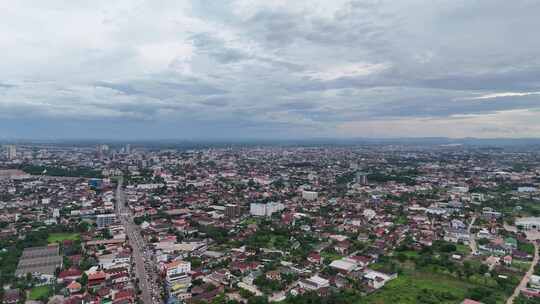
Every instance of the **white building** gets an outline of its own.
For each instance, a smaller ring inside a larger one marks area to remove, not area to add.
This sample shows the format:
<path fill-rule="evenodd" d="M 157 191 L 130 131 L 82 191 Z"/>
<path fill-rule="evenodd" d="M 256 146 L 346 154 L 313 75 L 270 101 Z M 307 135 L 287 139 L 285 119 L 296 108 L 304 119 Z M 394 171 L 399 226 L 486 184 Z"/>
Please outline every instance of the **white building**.
<path fill-rule="evenodd" d="M 516 226 L 520 229 L 525 230 L 540 230 L 540 217 L 526 217 L 522 218 L 517 218 L 515 222 Z"/>
<path fill-rule="evenodd" d="M 254 216 L 270 216 L 274 213 L 283 210 L 285 206 L 281 203 L 275 202 L 271 202 L 266 204 L 258 203 L 251 203 L 250 206 L 250 214 Z"/>
<path fill-rule="evenodd" d="M 6 148 L 6 155 L 9 160 L 11 160 L 16 159 L 17 155 L 16 145 L 7 145 Z"/>
<path fill-rule="evenodd" d="M 370 209 L 365 209 L 363 212 L 363 216 L 369 221 L 370 221 L 376 216 L 376 212 L 374 210 Z"/>
<path fill-rule="evenodd" d="M 396 273 L 392 274 L 388 274 L 381 272 L 369 269 L 367 269 L 364 273 L 364 278 L 368 280 L 369 284 L 372 288 L 378 289 L 382 287 L 389 281 L 398 277 Z"/>
<path fill-rule="evenodd" d="M 329 266 L 340 271 L 349 272 L 356 270 L 358 266 L 356 262 L 353 260 L 346 258 L 342 258 L 344 259 L 336 260 L 332 261 Z"/>
<path fill-rule="evenodd" d="M 108 226 L 114 224 L 114 223 L 116 219 L 116 215 L 114 214 L 98 214 L 96 217 L 96 223 L 98 228 L 103 228 Z"/>
<path fill-rule="evenodd" d="M 330 285 L 329 281 L 317 275 L 316 275 L 309 278 L 300 280 L 298 285 L 302 288 L 309 290 L 317 290 L 322 288 L 329 287 Z"/>
<path fill-rule="evenodd" d="M 518 187 L 517 191 L 521 193 L 525 193 L 536 192 L 537 190 L 537 188 L 533 187 Z"/>
<path fill-rule="evenodd" d="M 316 200 L 318 197 L 318 193 L 314 191 L 310 191 L 304 190 L 302 192 L 302 198 L 306 200 Z"/>

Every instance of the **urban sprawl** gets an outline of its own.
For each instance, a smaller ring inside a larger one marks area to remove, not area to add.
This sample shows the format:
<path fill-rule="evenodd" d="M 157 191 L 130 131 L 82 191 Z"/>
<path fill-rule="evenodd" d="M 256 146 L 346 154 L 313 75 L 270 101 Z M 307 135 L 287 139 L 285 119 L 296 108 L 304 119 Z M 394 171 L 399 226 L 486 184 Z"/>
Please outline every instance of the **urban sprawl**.
<path fill-rule="evenodd" d="M 318 303 L 466 303 L 540 303 L 540 274 L 538 246 L 540 237 L 540 153 L 537 148 L 492 146 L 379 144 L 340 146 L 243 146 L 188 149 L 131 144 L 19 144 L 4 144 L 0 158 L 0 278 L 2 303 L 142 303 L 146 304 L 171 303 L 253 304 L 275 302 L 287 304 Z"/>

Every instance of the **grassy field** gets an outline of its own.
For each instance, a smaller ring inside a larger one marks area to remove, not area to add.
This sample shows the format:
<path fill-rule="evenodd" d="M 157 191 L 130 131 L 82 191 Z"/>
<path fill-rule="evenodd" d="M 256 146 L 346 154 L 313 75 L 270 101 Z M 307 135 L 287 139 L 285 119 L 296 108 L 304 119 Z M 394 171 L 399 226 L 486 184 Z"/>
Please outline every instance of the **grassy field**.
<path fill-rule="evenodd" d="M 65 240 L 71 240 L 76 241 L 74 240 L 79 240 L 80 236 L 80 234 L 78 233 L 51 233 L 48 238 L 48 243 L 57 243 L 61 242 Z"/>
<path fill-rule="evenodd" d="M 358 304 L 377 304 L 392 303 L 413 304 L 418 303 L 417 297 L 419 296 L 423 289 L 428 290 L 428 292 L 449 292 L 458 299 L 464 299 L 467 288 L 467 284 L 453 278 L 435 274 L 422 273 L 410 275 L 406 274 L 401 275 L 396 279 L 390 282 L 381 290 L 360 300 Z M 459 301 L 453 300 L 446 301 L 440 303 L 456 303 Z"/>
<path fill-rule="evenodd" d="M 460 255 L 466 256 L 470 254 L 470 247 L 468 245 L 458 244 L 456 245 L 457 251 L 457 253 L 462 254 Z"/>
<path fill-rule="evenodd" d="M 420 303 L 418 297 L 424 294 L 438 294 L 446 293 L 447 300 L 441 300 L 437 303 L 446 304 L 451 304 L 460 303 L 466 296 L 468 289 L 476 286 L 448 275 L 426 272 L 408 272 L 403 274 L 399 275 L 397 279 L 391 281 L 384 287 L 380 290 L 364 298 L 359 299 L 358 304 L 382 304 L 389 303 L 412 304 Z"/>
<path fill-rule="evenodd" d="M 514 260 L 512 263 L 512 267 L 518 269 L 523 272 L 525 272 L 530 268 L 531 262 L 526 261 L 522 261 Z"/>
<path fill-rule="evenodd" d="M 33 300 L 37 300 L 41 298 L 48 297 L 49 293 L 50 295 L 51 287 L 47 285 L 45 286 L 41 286 L 32 288 L 29 294 L 29 299 Z"/>

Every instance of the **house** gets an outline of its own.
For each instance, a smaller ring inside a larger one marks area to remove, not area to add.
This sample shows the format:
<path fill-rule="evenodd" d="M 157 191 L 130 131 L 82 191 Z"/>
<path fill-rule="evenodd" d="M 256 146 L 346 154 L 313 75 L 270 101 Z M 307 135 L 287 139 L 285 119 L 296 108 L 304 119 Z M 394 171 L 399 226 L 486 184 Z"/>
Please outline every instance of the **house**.
<path fill-rule="evenodd" d="M 322 264 L 323 260 L 319 253 L 313 252 L 308 255 L 307 259 L 310 263 L 317 264 Z"/>
<path fill-rule="evenodd" d="M 445 231 L 444 240 L 449 242 L 458 243 L 469 244 L 470 240 L 470 234 L 464 229 L 449 229 Z"/>
<path fill-rule="evenodd" d="M 344 259 L 336 260 L 332 261 L 329 266 L 343 273 L 348 273 L 355 270 L 358 266 L 356 262 L 355 261 L 348 258 L 342 258 Z"/>
<path fill-rule="evenodd" d="M 335 251 L 341 254 L 347 254 L 348 251 L 351 245 L 351 244 L 349 241 L 345 240 L 346 241 L 341 241 L 337 242 L 334 246 Z"/>
<path fill-rule="evenodd" d="M 80 292 L 82 287 L 81 284 L 76 281 L 72 281 L 66 288 L 67 288 L 70 294 L 72 294 Z"/>
<path fill-rule="evenodd" d="M 272 280 L 276 281 L 281 280 L 281 273 L 278 271 L 269 271 L 266 273 L 266 277 L 268 280 Z"/>
<path fill-rule="evenodd" d="M 57 282 L 61 284 L 64 283 L 69 283 L 78 279 L 82 277 L 82 273 L 79 269 L 72 267 L 68 269 L 63 271 L 61 271 L 58 275 L 58 277 Z"/>
<path fill-rule="evenodd" d="M 504 255 L 509 254 L 511 251 L 511 249 L 501 245 L 498 245 L 491 243 L 488 244 L 479 246 L 480 250 L 485 251 L 489 253 L 501 256 Z"/>
<path fill-rule="evenodd" d="M 366 281 L 367 280 L 369 286 L 375 289 L 378 289 L 382 287 L 388 282 L 393 279 L 397 278 L 397 273 L 386 273 L 369 269 L 368 269 L 364 272 L 363 277 Z"/>
<path fill-rule="evenodd" d="M 18 289 L 12 289 L 4 292 L 3 301 L 2 303 L 10 304 L 14 304 L 19 303 L 22 299 L 21 295 Z"/>
<path fill-rule="evenodd" d="M 96 271 L 98 272 L 93 272 L 88 274 L 88 285 L 89 287 L 93 287 L 101 285 L 104 283 L 105 283 L 106 277 L 106 273 L 102 271 Z"/>
<path fill-rule="evenodd" d="M 500 258 L 495 256 L 488 256 L 490 257 L 486 258 L 485 263 L 487 265 L 491 268 L 489 269 L 494 269 L 492 268 L 500 264 Z"/>
<path fill-rule="evenodd" d="M 523 251 L 517 250 L 512 250 L 512 256 L 517 259 L 526 260 L 528 260 L 532 258 L 529 254 Z"/>
<path fill-rule="evenodd" d="M 307 290 L 317 290 L 323 288 L 329 287 L 331 285 L 330 284 L 329 280 L 327 280 L 317 275 L 315 275 L 311 277 L 306 279 L 301 279 L 299 282 L 299 286 Z"/>
<path fill-rule="evenodd" d="M 130 302 L 135 298 L 135 294 L 134 290 L 130 289 L 125 289 L 119 291 L 114 294 L 114 303 L 117 303 L 118 301 L 127 300 Z"/>
<path fill-rule="evenodd" d="M 360 267 L 365 267 L 374 262 L 374 261 L 371 257 L 360 255 L 356 255 L 352 256 L 349 256 L 348 258 L 353 261 Z"/>
<path fill-rule="evenodd" d="M 521 290 L 521 294 L 528 298 L 540 298 L 540 290 L 535 289 L 525 288 L 526 289 Z"/>
<path fill-rule="evenodd" d="M 532 288 L 539 289 L 540 289 L 540 276 L 536 275 L 531 275 L 531 277 L 529 279 L 529 284 Z"/>
<path fill-rule="evenodd" d="M 466 299 L 464 300 L 459 304 L 482 304 L 484 303 L 480 302 L 470 299 Z"/>

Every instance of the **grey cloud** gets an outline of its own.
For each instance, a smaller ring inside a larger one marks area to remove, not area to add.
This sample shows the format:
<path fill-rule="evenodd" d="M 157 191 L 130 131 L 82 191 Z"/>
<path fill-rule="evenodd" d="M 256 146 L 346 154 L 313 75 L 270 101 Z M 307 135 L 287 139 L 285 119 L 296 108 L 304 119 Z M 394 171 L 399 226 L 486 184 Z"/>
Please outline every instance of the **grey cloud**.
<path fill-rule="evenodd" d="M 208 106 L 219 107 L 223 107 L 229 105 L 229 103 L 226 99 L 220 98 L 210 98 L 212 99 L 207 99 L 200 102 L 202 104 Z"/>
<path fill-rule="evenodd" d="M 103 82 L 96 82 L 95 85 L 97 87 L 102 87 L 112 89 L 128 95 L 134 95 L 139 94 L 142 92 L 141 91 L 134 89 L 132 85 L 126 84 L 118 84 Z"/>
<path fill-rule="evenodd" d="M 16 86 L 4 83 L 0 83 L 0 88 L 8 89 L 14 87 Z"/>
<path fill-rule="evenodd" d="M 46 33 L 55 33 L 52 42 L 45 38 L 29 47 L 25 44 L 12 45 L 14 55 L 0 64 L 0 68 L 8 75 L 0 84 L 0 111 L 4 117 L 17 115 L 59 117 L 58 121 L 71 116 L 92 119 L 100 118 L 148 122 L 192 123 L 195 128 L 203 126 L 209 130 L 225 126 L 232 132 L 262 134 L 271 130 L 301 129 L 307 136 L 320 129 L 330 129 L 342 122 L 378 120 L 385 118 L 441 118 L 464 114 L 483 114 L 538 107 L 539 96 L 517 96 L 483 100 L 466 100 L 467 97 L 504 92 L 523 92 L 540 91 L 540 41 L 532 29 L 540 26 L 537 16 L 540 4 L 534 1 L 407 1 L 383 0 L 349 1 L 342 5 L 321 1 L 295 1 L 282 6 L 277 2 L 250 2 L 246 11 L 234 9 L 239 4 L 236 0 L 217 1 L 202 0 L 192 2 L 188 9 L 175 7 L 178 3 L 145 4 L 135 7 L 129 4 L 121 11 L 109 10 L 104 15 L 99 4 L 71 12 L 96 27 L 69 28 L 64 25 L 69 18 L 49 19 L 53 26 Z M 35 37 L 35 29 L 15 26 L 22 15 L 38 13 L 22 4 L 20 15 L 6 16 L 6 26 L 13 27 L 13 35 L 5 39 L 15 41 L 17 37 Z M 360 73 L 342 73 L 347 67 L 382 64 L 384 69 Z M 94 24 L 93 13 L 113 22 Z M 316 9 L 321 4 L 334 6 L 331 14 Z M 59 55 L 36 60 L 35 53 Z M 487 129 L 479 132 L 499 132 Z"/>

